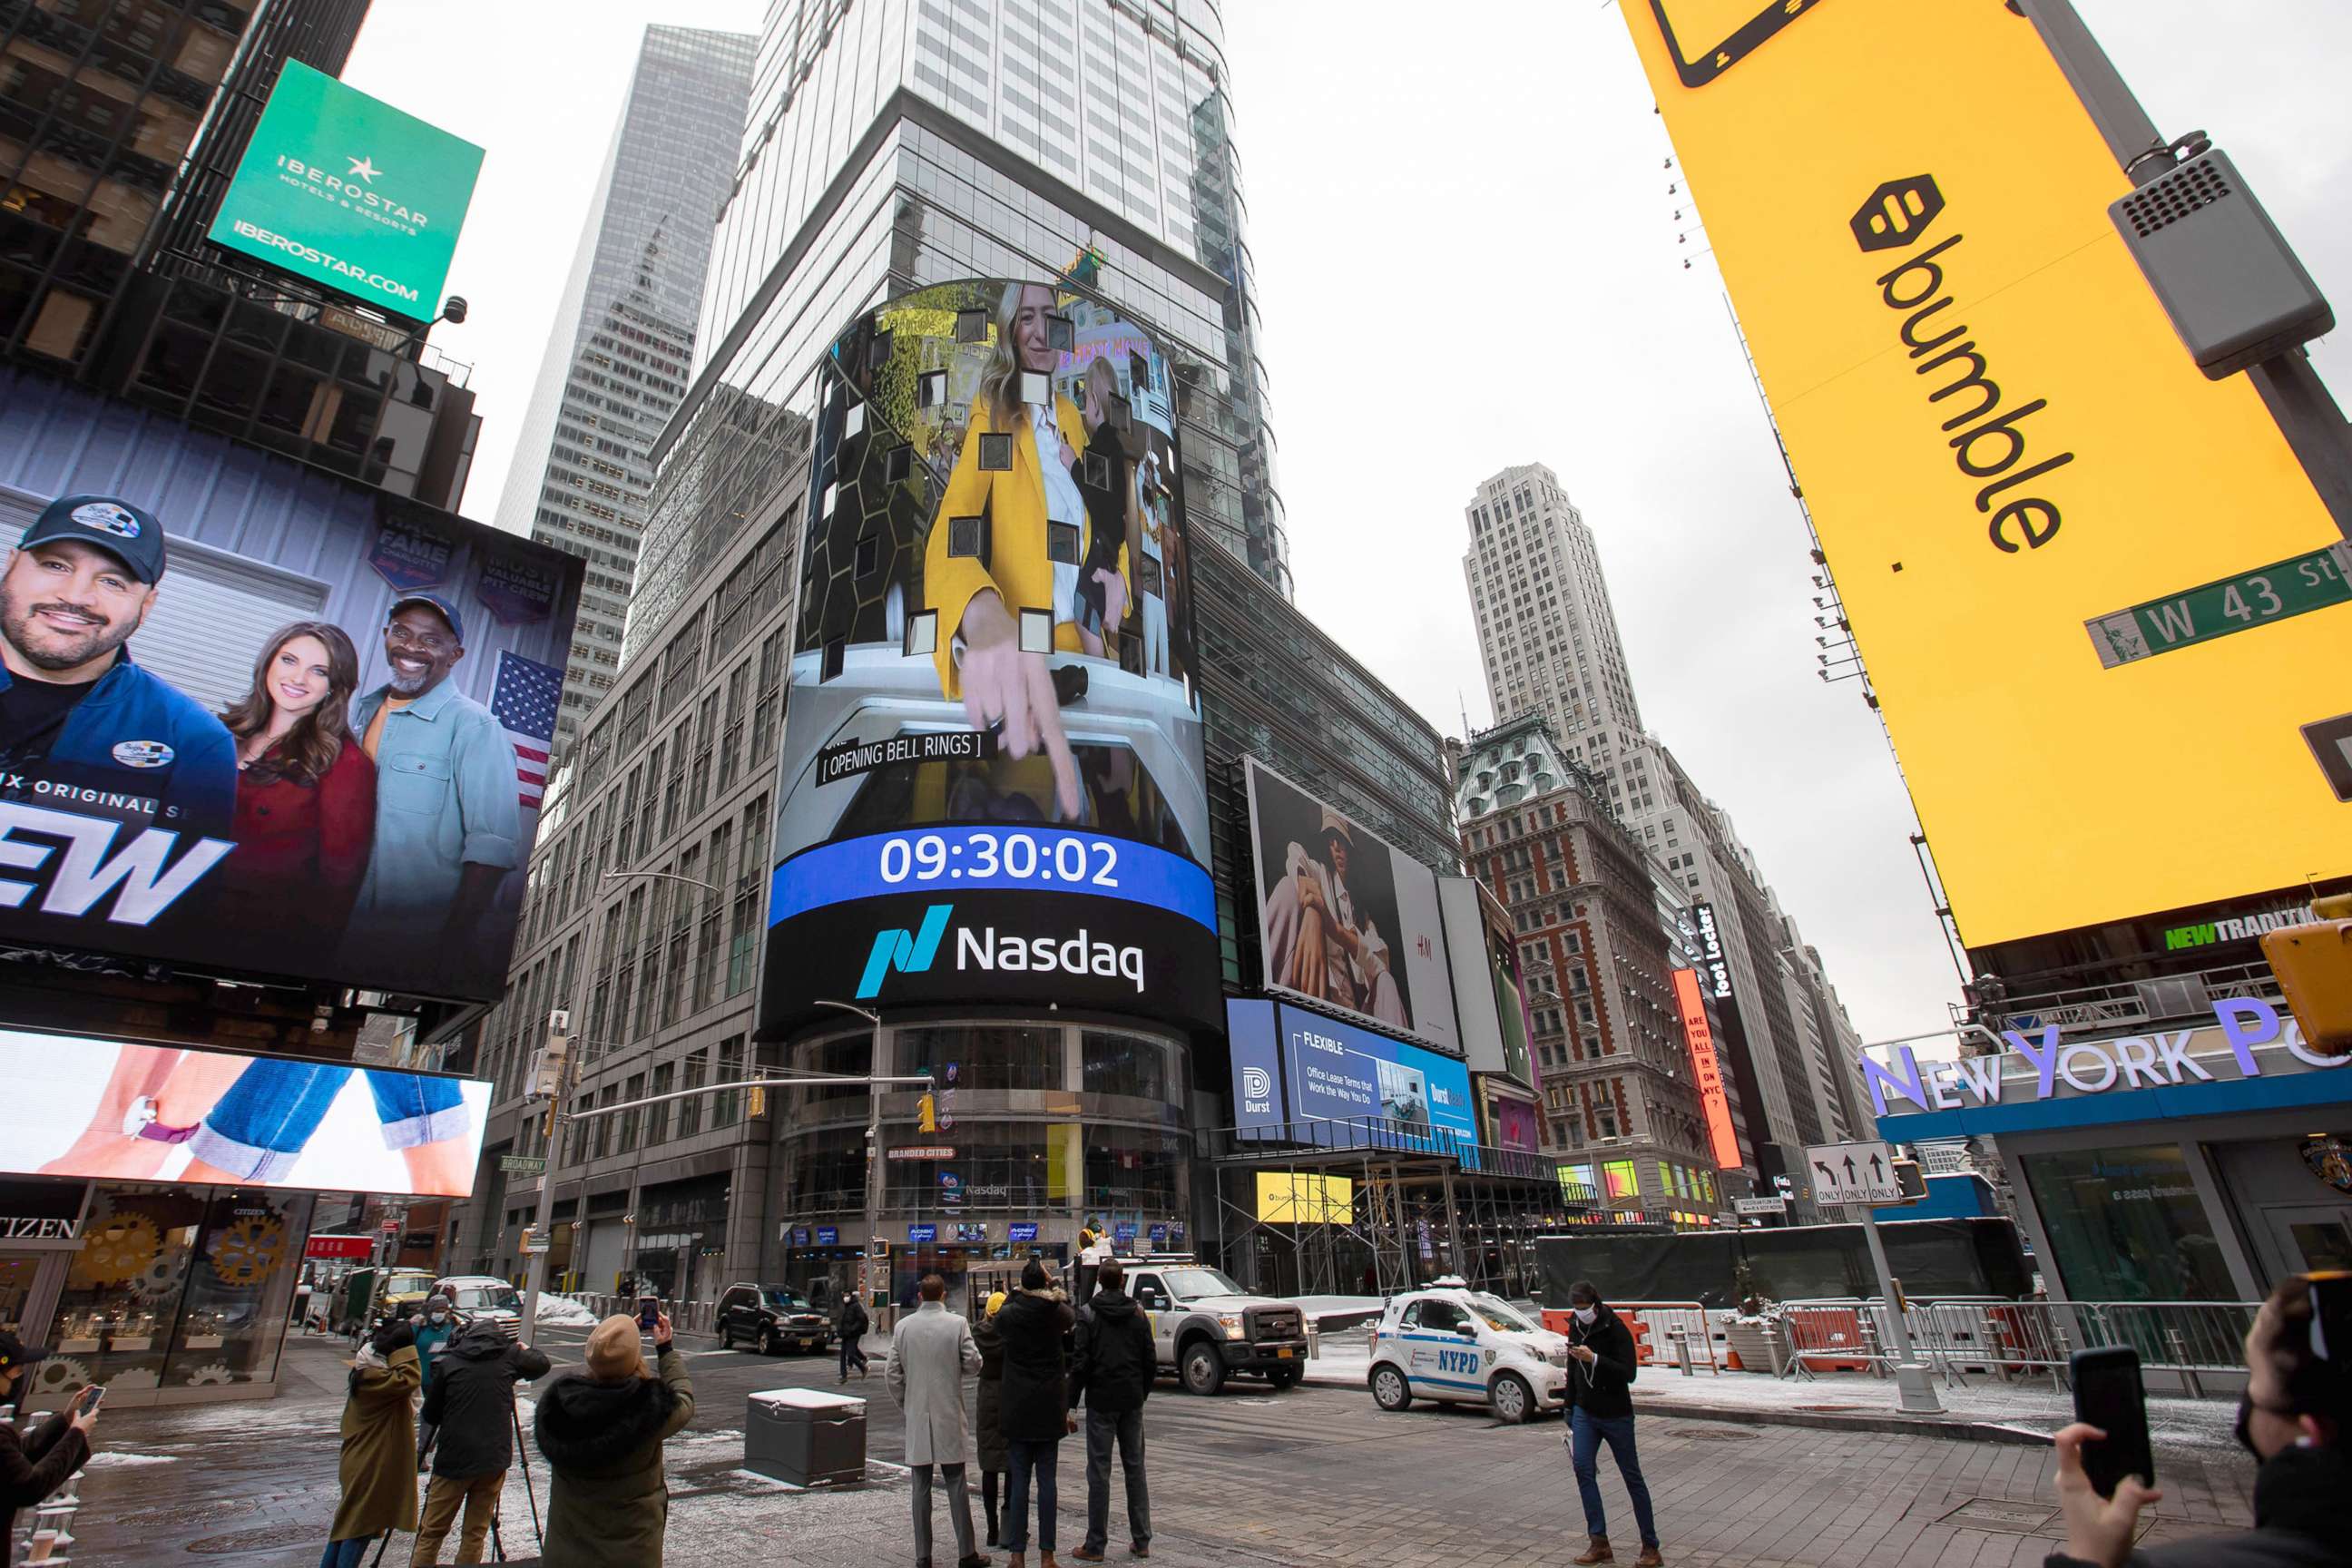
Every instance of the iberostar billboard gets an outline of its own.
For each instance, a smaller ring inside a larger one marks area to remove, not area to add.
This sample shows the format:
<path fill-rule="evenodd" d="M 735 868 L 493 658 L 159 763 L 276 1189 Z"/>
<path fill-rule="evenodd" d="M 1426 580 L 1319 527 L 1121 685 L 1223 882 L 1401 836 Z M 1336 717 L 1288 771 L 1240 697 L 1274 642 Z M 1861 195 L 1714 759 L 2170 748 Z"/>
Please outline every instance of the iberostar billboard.
<path fill-rule="evenodd" d="M 2352 605 L 2342 594 L 2348 552 L 2247 379 L 2208 382 L 2189 358 L 2106 215 L 2129 185 L 2031 22 L 2000 1 L 1627 0 L 1623 11 L 1748 336 L 1967 943 L 1979 946 L 2352 872 L 2352 821 L 2305 731 L 2352 710 Z"/>
<path fill-rule="evenodd" d="M 779 806 L 761 1028 L 772 1033 L 816 1015 L 819 996 L 869 1005 L 1056 1005 L 1213 1026 L 1220 1017 L 1214 893 L 1207 866 L 1208 819 L 1170 356 L 1143 329 L 1089 299 L 1045 283 L 992 280 L 942 284 L 891 301 L 856 321 L 828 352 L 823 370 Z"/>
<path fill-rule="evenodd" d="M 0 1103 L 0 1171 L 53 1176 L 459 1197 L 471 1191 L 492 1086 L 486 1081 L 279 1057 L 254 1057 L 171 1046 L 0 1030 L 0 1071 L 13 1089 Z"/>
<path fill-rule="evenodd" d="M 1245 764 L 1257 872 L 1257 900 L 1265 984 L 1453 1050 L 1461 1049 L 1436 877 L 1428 868 L 1252 758 Z"/>
<path fill-rule="evenodd" d="M 422 320 L 437 315 L 442 289 L 484 155 L 483 150 L 294 60 L 285 64 L 206 237 L 397 315 Z"/>
<path fill-rule="evenodd" d="M 503 994 L 583 575 L 575 557 L 165 421 L 124 426 L 95 399 L 60 391 L 35 407 L 0 408 L 0 942 L 137 957 L 219 974 L 277 977 L 491 1002 Z"/>

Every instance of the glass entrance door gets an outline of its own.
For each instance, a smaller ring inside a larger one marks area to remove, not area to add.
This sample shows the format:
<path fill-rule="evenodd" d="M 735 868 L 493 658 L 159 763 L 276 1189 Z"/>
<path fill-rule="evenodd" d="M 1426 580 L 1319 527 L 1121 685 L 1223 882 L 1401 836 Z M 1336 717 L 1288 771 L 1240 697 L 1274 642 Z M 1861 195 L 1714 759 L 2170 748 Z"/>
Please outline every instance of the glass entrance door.
<path fill-rule="evenodd" d="M 2263 1212 L 2271 1239 L 2288 1273 L 2305 1273 L 2319 1270 L 2352 1270 L 2352 1205 L 2339 1204 L 2315 1205 L 2266 1207 Z"/>

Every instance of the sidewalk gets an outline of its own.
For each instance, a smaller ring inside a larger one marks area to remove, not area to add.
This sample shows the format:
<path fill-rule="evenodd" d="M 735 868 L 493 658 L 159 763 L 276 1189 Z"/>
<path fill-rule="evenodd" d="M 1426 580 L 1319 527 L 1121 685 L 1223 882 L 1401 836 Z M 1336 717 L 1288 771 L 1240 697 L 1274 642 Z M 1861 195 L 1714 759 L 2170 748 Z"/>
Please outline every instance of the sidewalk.
<path fill-rule="evenodd" d="M 1636 1414 L 1752 1424 L 1853 1429 L 2036 1445 L 2073 1420 L 2072 1396 L 2043 1379 L 2007 1383 L 1975 1377 L 1960 1388 L 1935 1383 L 1943 1415 L 1920 1415 L 1900 1411 L 1894 1382 L 1860 1373 L 1832 1373 L 1789 1380 L 1742 1372 L 1710 1373 L 1702 1367 L 1687 1377 L 1670 1365 L 1654 1363 L 1642 1368 L 1633 1389 Z M 2226 1400 L 2151 1396 L 2147 1400 L 2152 1435 L 2158 1444 L 2225 1458 L 2238 1452 L 2231 1430 L 2236 1406 Z M 1370 1351 L 1360 1333 L 1323 1341 L 1304 1376 L 1310 1383 L 1364 1389 L 1369 1385 Z"/>

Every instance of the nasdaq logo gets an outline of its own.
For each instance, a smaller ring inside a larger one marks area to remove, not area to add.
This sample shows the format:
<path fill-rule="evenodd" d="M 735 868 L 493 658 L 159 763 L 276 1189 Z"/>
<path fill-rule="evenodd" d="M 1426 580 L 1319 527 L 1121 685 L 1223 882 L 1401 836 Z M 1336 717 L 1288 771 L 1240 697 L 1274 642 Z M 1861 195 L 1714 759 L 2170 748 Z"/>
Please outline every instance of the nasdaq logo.
<path fill-rule="evenodd" d="M 909 974 L 927 973 L 931 967 L 952 911 L 951 905 L 929 905 L 918 930 L 910 932 L 903 929 L 877 932 L 856 994 L 860 1001 L 877 996 L 883 981 L 892 970 Z"/>

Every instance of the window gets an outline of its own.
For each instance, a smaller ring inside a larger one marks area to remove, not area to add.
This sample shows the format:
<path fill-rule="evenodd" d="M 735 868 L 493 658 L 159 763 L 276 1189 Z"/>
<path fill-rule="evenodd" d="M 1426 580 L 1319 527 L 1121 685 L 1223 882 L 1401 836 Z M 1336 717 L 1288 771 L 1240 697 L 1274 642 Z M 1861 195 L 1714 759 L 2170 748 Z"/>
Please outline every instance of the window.
<path fill-rule="evenodd" d="M 1640 1184 L 1635 1162 L 1627 1160 L 1605 1162 L 1601 1167 L 1606 1195 L 1612 1201 L 1629 1198 L 1637 1199 L 1640 1195 Z"/>
<path fill-rule="evenodd" d="M 617 1118 L 618 1122 L 616 1152 L 629 1152 L 636 1148 L 641 1112 L 638 1108 L 621 1110 Z M 623 1100 L 625 1103 L 642 1100 L 645 1096 L 646 1075 L 636 1074 L 627 1079 Z"/>
<path fill-rule="evenodd" d="M 679 1089 L 683 1091 L 703 1088 L 708 1079 L 708 1048 L 695 1050 L 686 1058 Z M 680 1139 L 695 1136 L 702 1125 L 703 1099 L 698 1096 L 678 1100 L 677 1134 Z"/>
<path fill-rule="evenodd" d="M 2217 1237 L 2178 1144 L 2077 1149 L 2023 1158 L 2022 1163 L 2069 1297 L 2092 1300 L 2207 1300 L 2233 1299 L 2234 1292 Z"/>
<path fill-rule="evenodd" d="M 668 1123 L 673 1102 L 662 1102 L 646 1108 L 645 1144 L 649 1147 L 664 1142 L 668 1136 Z M 656 1098 L 674 1091 L 675 1084 L 675 1063 L 663 1063 L 654 1068 L 650 1078 L 649 1093 Z"/>
<path fill-rule="evenodd" d="M 737 1036 L 721 1042 L 718 1051 L 715 1082 L 730 1085 L 739 1082 L 746 1074 L 746 1047 L 743 1036 Z M 731 1087 L 719 1089 L 712 1097 L 711 1127 L 715 1129 L 732 1125 L 741 1115 L 742 1090 Z"/>

